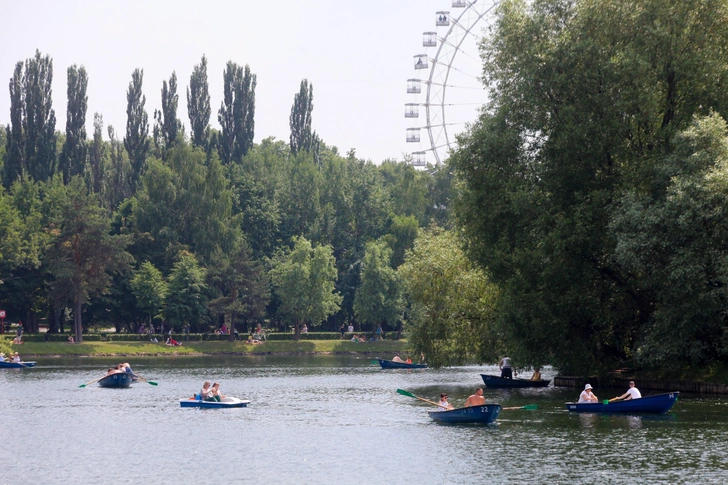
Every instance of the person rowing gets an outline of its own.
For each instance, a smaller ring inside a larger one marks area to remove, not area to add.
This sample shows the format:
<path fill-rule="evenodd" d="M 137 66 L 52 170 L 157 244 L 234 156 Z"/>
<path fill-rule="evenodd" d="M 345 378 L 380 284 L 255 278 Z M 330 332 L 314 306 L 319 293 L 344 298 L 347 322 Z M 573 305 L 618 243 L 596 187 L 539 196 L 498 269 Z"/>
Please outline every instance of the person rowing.
<path fill-rule="evenodd" d="M 483 395 L 483 388 L 477 388 L 474 394 L 468 397 L 464 405 L 464 407 L 483 405 L 486 403 L 485 399 Z"/>
<path fill-rule="evenodd" d="M 399 353 L 396 353 L 394 357 L 392 358 L 392 362 L 405 363 L 405 362 L 406 361 L 401 358 Z"/>
<path fill-rule="evenodd" d="M 446 411 L 454 409 L 452 405 L 448 402 L 448 397 L 447 393 L 442 392 L 444 393 L 441 393 L 441 398 L 439 404 L 438 402 L 439 410 L 440 411 Z"/>
<path fill-rule="evenodd" d="M 629 389 L 622 395 L 618 397 L 611 399 L 610 402 L 614 401 L 625 400 L 639 399 L 642 397 L 640 392 L 635 386 L 635 382 L 630 380 L 629 385 Z"/>

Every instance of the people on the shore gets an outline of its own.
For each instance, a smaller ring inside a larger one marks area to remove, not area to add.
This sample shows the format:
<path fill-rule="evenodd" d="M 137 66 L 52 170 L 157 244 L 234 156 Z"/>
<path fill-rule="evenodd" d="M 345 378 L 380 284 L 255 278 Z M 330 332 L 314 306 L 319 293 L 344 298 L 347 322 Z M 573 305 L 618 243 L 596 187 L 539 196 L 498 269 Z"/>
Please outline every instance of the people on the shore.
<path fill-rule="evenodd" d="M 354 333 L 354 327 L 352 323 L 349 323 L 347 330 L 348 333 Z"/>
<path fill-rule="evenodd" d="M 584 390 L 581 392 L 578 403 L 598 403 L 598 398 L 594 395 L 592 391 L 592 387 L 590 384 L 586 384 Z"/>
<path fill-rule="evenodd" d="M 346 328 L 345 324 L 343 322 L 339 328 L 339 331 L 341 335 L 341 339 L 343 339 L 345 338 Z"/>
<path fill-rule="evenodd" d="M 510 357 L 504 356 L 499 362 L 499 367 L 501 371 L 501 378 L 513 379 L 513 374 L 512 367 Z"/>
<path fill-rule="evenodd" d="M 375 335 L 376 333 L 376 340 L 378 341 L 383 339 L 383 330 L 381 324 L 378 324 L 376 330 Z"/>
<path fill-rule="evenodd" d="M 629 381 L 629 389 L 622 395 L 618 397 L 612 399 L 609 401 L 627 400 L 638 399 L 642 397 L 640 391 L 636 387 L 634 381 Z"/>
<path fill-rule="evenodd" d="M 445 411 L 454 409 L 452 405 L 448 402 L 448 397 L 447 393 L 441 393 L 440 400 L 438 404 L 439 408 L 439 411 Z"/>
<path fill-rule="evenodd" d="M 468 397 L 464 405 L 464 407 L 476 406 L 485 404 L 485 399 L 483 395 L 483 388 L 476 388 L 475 393 Z"/>
<path fill-rule="evenodd" d="M 540 381 L 541 379 L 541 375 L 540 370 L 537 366 L 536 368 L 535 366 L 533 374 L 530 380 L 533 381 Z"/>
<path fill-rule="evenodd" d="M 67 338 L 67 343 L 72 344 L 76 343 L 73 335 L 69 335 L 68 340 Z"/>
<path fill-rule="evenodd" d="M 308 328 L 306 324 L 304 323 L 301 329 L 301 334 L 307 334 L 308 332 Z"/>

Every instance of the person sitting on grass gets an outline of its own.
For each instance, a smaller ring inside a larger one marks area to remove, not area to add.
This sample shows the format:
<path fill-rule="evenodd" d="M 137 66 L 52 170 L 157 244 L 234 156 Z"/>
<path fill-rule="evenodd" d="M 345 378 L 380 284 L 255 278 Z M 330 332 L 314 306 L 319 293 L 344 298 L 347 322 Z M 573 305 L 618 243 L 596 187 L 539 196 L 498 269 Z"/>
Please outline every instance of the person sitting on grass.
<path fill-rule="evenodd" d="M 351 338 L 351 342 L 360 342 L 358 335 L 354 334 L 355 335 Z"/>
<path fill-rule="evenodd" d="M 67 343 L 72 344 L 76 343 L 74 338 L 73 335 L 69 335 L 68 340 L 67 338 Z"/>

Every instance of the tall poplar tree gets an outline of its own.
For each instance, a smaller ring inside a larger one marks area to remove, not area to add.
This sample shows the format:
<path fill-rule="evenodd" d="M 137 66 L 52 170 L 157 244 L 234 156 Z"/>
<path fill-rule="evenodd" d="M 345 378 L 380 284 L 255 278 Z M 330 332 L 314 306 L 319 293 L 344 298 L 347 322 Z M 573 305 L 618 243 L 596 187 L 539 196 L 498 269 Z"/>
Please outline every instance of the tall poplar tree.
<path fill-rule="evenodd" d="M 127 114 L 126 135 L 124 139 L 124 145 L 128 153 L 132 169 L 131 176 L 132 189 L 135 190 L 139 178 L 145 167 L 145 161 L 150 147 L 148 118 L 145 108 L 146 97 L 142 94 L 143 74 L 143 70 L 135 69 L 127 93 Z"/>
<path fill-rule="evenodd" d="M 310 151 L 313 145 L 314 135 L 312 131 L 313 87 L 305 78 L 301 82 L 299 93 L 295 94 L 294 101 L 289 119 L 290 131 L 290 147 L 291 151 L 294 155 L 301 150 Z"/>
<path fill-rule="evenodd" d="M 105 175 L 104 159 L 105 155 L 106 147 L 102 137 L 103 123 L 103 119 L 102 115 L 98 113 L 94 113 L 94 130 L 93 141 L 90 148 L 89 159 L 89 163 L 91 179 L 91 186 L 94 193 L 100 193 L 103 191 Z"/>
<path fill-rule="evenodd" d="M 176 72 L 173 72 L 168 83 L 164 79 L 161 94 L 161 99 L 162 107 L 161 111 L 155 110 L 154 116 L 156 123 L 154 129 L 154 139 L 158 149 L 165 150 L 172 147 L 176 140 L 181 127 L 181 122 L 177 117 L 177 110 L 179 97 L 177 93 L 177 79 Z"/>
<path fill-rule="evenodd" d="M 10 100 L 10 124 L 7 128 L 6 151 L 6 157 L 4 165 L 4 184 L 8 189 L 12 183 L 20 178 L 25 168 L 25 139 L 23 125 L 23 111 L 24 107 L 23 82 L 23 65 L 22 61 L 16 64 L 12 77 L 9 82 Z"/>
<path fill-rule="evenodd" d="M 23 86 L 24 92 L 24 108 L 23 131 L 25 146 L 25 158 L 28 172 L 35 180 L 44 181 L 51 177 L 55 173 L 56 153 L 56 135 L 55 130 L 56 120 L 55 113 L 52 107 L 52 94 L 53 60 L 47 55 L 43 57 L 37 49 L 35 57 L 26 60 Z"/>
<path fill-rule="evenodd" d="M 254 131 L 255 91 L 257 80 L 257 76 L 251 73 L 249 66 L 242 67 L 229 60 L 223 74 L 224 78 L 224 98 L 217 116 L 222 129 L 219 151 L 223 163 L 239 162 L 248 152 L 253 145 Z"/>
<path fill-rule="evenodd" d="M 210 99 L 207 74 L 207 59 L 203 54 L 200 64 L 194 66 L 190 79 L 190 84 L 187 90 L 187 105 L 191 131 L 191 141 L 195 146 L 204 147 L 207 143 L 209 132 L 209 124 L 211 113 Z"/>
<path fill-rule="evenodd" d="M 59 162 L 59 170 L 63 176 L 64 183 L 69 183 L 72 176 L 83 173 L 86 163 L 86 156 L 87 152 L 85 124 L 88 98 L 86 94 L 88 81 L 87 73 L 83 66 L 79 67 L 73 65 L 67 69 L 67 107 L 66 136 Z"/>

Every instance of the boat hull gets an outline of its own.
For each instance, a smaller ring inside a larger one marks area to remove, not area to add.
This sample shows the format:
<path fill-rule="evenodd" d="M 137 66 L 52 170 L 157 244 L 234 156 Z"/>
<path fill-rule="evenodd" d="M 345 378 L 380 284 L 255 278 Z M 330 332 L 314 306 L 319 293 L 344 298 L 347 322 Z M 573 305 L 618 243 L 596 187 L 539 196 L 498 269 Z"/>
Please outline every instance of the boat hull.
<path fill-rule="evenodd" d="M 126 388 L 130 387 L 133 381 L 133 377 L 132 374 L 121 372 L 106 376 L 99 381 L 98 383 L 100 387 L 109 388 Z"/>
<path fill-rule="evenodd" d="M 394 362 L 389 360 L 377 359 L 382 369 L 423 369 L 428 367 L 427 364 L 407 363 Z"/>
<path fill-rule="evenodd" d="M 582 413 L 609 413 L 613 414 L 618 413 L 628 414 L 639 413 L 653 413 L 660 414 L 665 413 L 670 410 L 678 399 L 679 392 L 666 393 L 624 401 L 618 401 L 606 404 L 600 403 L 566 403 L 567 410 L 571 412 Z"/>
<path fill-rule="evenodd" d="M 522 388 L 545 387 L 549 386 L 550 380 L 543 380 L 533 381 L 525 379 L 509 379 L 490 375 L 480 374 L 487 388 Z"/>
<path fill-rule="evenodd" d="M 435 421 L 439 423 L 454 424 L 489 424 L 495 421 L 498 417 L 502 409 L 501 405 L 495 404 L 485 404 L 487 405 L 473 406 L 446 411 L 432 411 L 428 412 L 429 416 Z"/>
<path fill-rule="evenodd" d="M 0 362 L 0 369 L 3 368 L 28 368 L 33 367 L 37 364 L 36 363 L 35 361 L 15 363 L 16 362 L 12 362 L 2 361 L 4 362 Z"/>
<path fill-rule="evenodd" d="M 235 408 L 246 407 L 251 402 L 248 400 L 242 400 L 231 397 L 226 397 L 222 402 L 210 401 L 206 401 L 190 398 L 180 400 L 180 406 L 183 407 L 208 408 Z"/>

